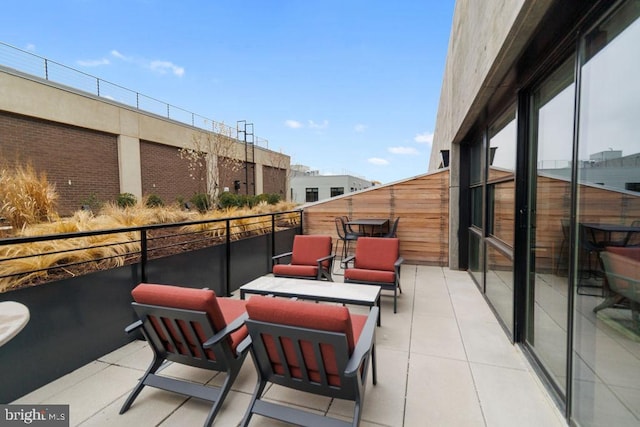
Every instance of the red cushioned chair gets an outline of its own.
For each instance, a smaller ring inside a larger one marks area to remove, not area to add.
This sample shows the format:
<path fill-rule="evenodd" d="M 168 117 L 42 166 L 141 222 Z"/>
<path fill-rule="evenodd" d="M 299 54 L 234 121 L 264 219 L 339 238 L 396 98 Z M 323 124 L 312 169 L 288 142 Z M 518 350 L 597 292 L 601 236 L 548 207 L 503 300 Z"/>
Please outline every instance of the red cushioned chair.
<path fill-rule="evenodd" d="M 335 255 L 336 254 L 332 254 L 332 240 L 331 236 L 316 235 L 295 235 L 292 250 L 293 251 L 274 256 L 273 259 L 274 264 L 272 272 L 275 276 L 314 279 L 318 280 L 324 278 L 333 282 L 331 272 Z M 284 257 L 290 257 L 290 264 L 279 264 Z"/>
<path fill-rule="evenodd" d="M 350 283 L 369 284 L 381 286 L 383 290 L 392 290 L 394 293 L 394 313 L 397 313 L 397 293 L 402 291 L 400 285 L 400 267 L 403 262 L 403 258 L 399 256 L 399 238 L 360 237 L 357 242 L 356 248 L 354 256 L 348 257 L 345 261 L 347 267 L 344 273 L 344 279 L 345 283 Z"/>
<path fill-rule="evenodd" d="M 609 294 L 603 302 L 593 309 L 594 312 L 610 307 L 614 306 L 628 300 L 632 314 L 632 318 L 636 324 L 636 328 L 640 331 L 640 247 L 607 247 L 600 254 L 606 277 Z"/>
<path fill-rule="evenodd" d="M 154 387 L 214 402 L 204 425 L 209 427 L 214 419 L 240 370 L 247 353 L 250 342 L 244 322 L 247 316 L 245 309 L 245 301 L 217 297 L 212 290 L 186 288 L 175 286 L 151 284 L 140 284 L 131 292 L 135 301 L 131 304 L 140 319 L 125 329 L 129 333 L 140 329 L 155 354 L 149 367 L 120 410 L 120 414 L 127 411 L 145 385 Z M 226 372 L 226 378 L 222 387 L 207 386 L 158 375 L 157 370 L 168 361 L 210 370 Z"/>
<path fill-rule="evenodd" d="M 258 296 L 252 296 L 246 305 L 248 318 L 246 323 L 252 343 L 251 352 L 258 375 L 258 381 L 248 409 L 240 425 L 248 426 L 253 413 L 297 425 L 357 426 L 360 422 L 369 362 L 372 361 L 372 381 L 376 385 L 375 342 L 376 322 L 379 308 L 374 307 L 367 316 L 351 314 L 346 307 Z M 262 400 L 262 395 L 268 382 L 297 390 L 355 402 L 353 420 L 348 422 L 281 405 L 273 401 Z"/>

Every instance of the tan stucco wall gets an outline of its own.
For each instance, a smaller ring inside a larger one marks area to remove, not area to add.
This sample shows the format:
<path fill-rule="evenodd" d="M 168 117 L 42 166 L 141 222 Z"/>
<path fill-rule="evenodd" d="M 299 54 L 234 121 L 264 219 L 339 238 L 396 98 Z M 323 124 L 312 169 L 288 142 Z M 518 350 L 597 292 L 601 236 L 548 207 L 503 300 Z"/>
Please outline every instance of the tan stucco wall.
<path fill-rule="evenodd" d="M 4 72 L 0 71 L 0 110 L 23 115 L 95 130 L 117 135 L 120 170 L 121 192 L 129 192 L 140 197 L 142 190 L 140 167 L 140 140 L 151 141 L 171 146 L 182 147 L 190 145 L 195 134 L 206 134 L 204 130 L 138 110 L 98 97 L 20 73 Z M 289 170 L 290 156 L 255 146 L 254 160 L 258 165 L 263 164 Z M 243 143 L 237 142 L 228 154 L 242 160 L 246 157 Z M 262 177 L 256 180 L 256 194 L 262 193 Z"/>
<path fill-rule="evenodd" d="M 450 149 L 451 143 L 459 143 L 473 123 L 482 112 L 488 100 L 518 58 L 534 32 L 541 19 L 554 0 L 458 0 L 456 3 L 435 128 L 433 146 L 429 162 L 429 171 L 437 169 L 440 159 L 440 149 Z"/>

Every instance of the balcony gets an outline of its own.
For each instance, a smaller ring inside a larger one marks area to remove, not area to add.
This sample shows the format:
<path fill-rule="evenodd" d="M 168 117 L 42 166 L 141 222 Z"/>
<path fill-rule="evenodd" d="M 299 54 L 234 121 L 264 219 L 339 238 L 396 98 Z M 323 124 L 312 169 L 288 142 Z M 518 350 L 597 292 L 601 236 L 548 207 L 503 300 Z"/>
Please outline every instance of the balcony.
<path fill-rule="evenodd" d="M 393 315 L 392 297 L 382 297 L 382 326 L 377 329 L 378 385 L 367 384 L 362 426 L 417 426 L 430 425 L 453 426 L 565 426 L 565 421 L 518 347 L 512 345 L 467 272 L 449 270 L 445 267 L 408 264 L 402 270 L 402 294 L 399 299 L 398 313 Z M 15 404 L 70 404 L 70 425 L 95 426 L 110 425 L 168 426 L 201 425 L 210 407 L 204 402 L 155 389 L 145 388 L 130 410 L 123 415 L 117 415 L 121 405 L 151 360 L 151 352 L 144 341 L 134 341 L 16 400 Z M 252 360 L 248 357 L 241 373 L 216 420 L 216 425 L 235 426 L 240 422 L 253 391 L 255 376 Z M 290 391 L 272 385 L 268 392 L 269 398 L 349 419 L 351 403 Z M 171 365 L 163 373 L 203 383 L 221 380 L 208 371 Z M 255 415 L 251 426 L 281 425 Z M 352 310 L 364 310 L 354 306 Z"/>

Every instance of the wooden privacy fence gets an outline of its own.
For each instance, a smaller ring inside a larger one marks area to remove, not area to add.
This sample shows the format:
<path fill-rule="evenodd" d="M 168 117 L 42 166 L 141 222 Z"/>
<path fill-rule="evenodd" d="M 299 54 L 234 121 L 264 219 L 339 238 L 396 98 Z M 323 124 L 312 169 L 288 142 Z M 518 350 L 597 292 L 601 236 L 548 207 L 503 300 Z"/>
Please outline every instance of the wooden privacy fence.
<path fill-rule="evenodd" d="M 338 238 L 334 221 L 336 217 L 346 215 L 351 219 L 374 218 L 387 218 L 392 222 L 395 218 L 400 217 L 397 233 L 400 243 L 400 254 L 406 261 L 421 264 L 447 266 L 448 262 L 449 194 L 449 170 L 445 169 L 406 180 L 332 198 L 327 200 L 304 206 L 303 220 L 304 234 L 326 234 Z"/>

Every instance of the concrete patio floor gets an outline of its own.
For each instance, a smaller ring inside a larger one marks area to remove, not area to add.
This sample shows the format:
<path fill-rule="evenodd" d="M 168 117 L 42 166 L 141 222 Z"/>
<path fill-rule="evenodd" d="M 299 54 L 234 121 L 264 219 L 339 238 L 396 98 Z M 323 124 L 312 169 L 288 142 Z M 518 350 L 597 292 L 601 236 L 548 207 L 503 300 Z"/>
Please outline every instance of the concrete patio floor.
<path fill-rule="evenodd" d="M 382 296 L 382 326 L 377 329 L 378 384 L 373 386 L 369 374 L 361 426 L 547 426 L 566 426 L 564 419 L 518 347 L 511 344 L 478 290 L 467 273 L 439 267 L 404 265 L 402 269 L 402 294 L 398 301 L 398 314 L 393 314 L 392 296 Z M 70 426 L 175 426 L 202 425 L 210 406 L 202 401 L 146 387 L 126 414 L 118 415 L 119 408 L 151 361 L 151 351 L 143 341 L 135 341 L 13 402 L 17 404 L 70 404 Z M 252 361 L 248 356 L 241 372 L 215 421 L 215 426 L 237 426 L 247 408 L 256 378 Z M 288 390 L 272 385 L 267 394 L 269 398 L 314 411 L 351 419 L 352 403 Z M 173 364 L 162 373 L 201 383 L 220 383 L 222 375 Z M 278 426 L 283 424 L 254 415 L 250 426 Z M 355 311 L 367 310 L 360 307 L 349 307 Z M 343 277 L 335 275 L 336 282 Z"/>

